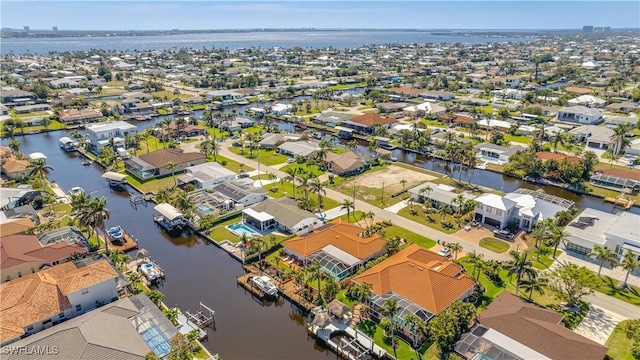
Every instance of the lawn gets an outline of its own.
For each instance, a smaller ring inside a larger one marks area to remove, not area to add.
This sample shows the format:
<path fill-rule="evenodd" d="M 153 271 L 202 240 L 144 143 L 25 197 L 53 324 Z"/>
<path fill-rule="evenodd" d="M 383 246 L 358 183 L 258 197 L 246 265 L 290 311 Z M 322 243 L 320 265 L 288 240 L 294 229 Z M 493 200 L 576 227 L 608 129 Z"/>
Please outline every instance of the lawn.
<path fill-rule="evenodd" d="M 533 140 L 533 138 L 531 137 L 526 136 L 522 135 L 518 135 L 504 134 L 504 137 L 505 141 L 522 143 L 526 144 L 530 144 Z"/>
<path fill-rule="evenodd" d="M 385 237 L 390 238 L 397 236 L 407 241 L 407 244 L 411 243 L 416 244 L 425 248 L 429 248 L 433 247 L 437 242 L 431 239 L 430 239 L 406 229 L 400 227 L 396 225 L 393 225 L 384 229 Z"/>
<path fill-rule="evenodd" d="M 319 166 L 315 165 L 299 164 L 295 163 L 294 164 L 290 164 L 283 167 L 279 170 L 286 172 L 290 171 L 290 169 L 297 169 L 298 172 L 295 174 L 301 174 L 302 170 L 302 173 L 313 174 L 317 177 L 325 173 L 324 172 L 324 171 L 319 168 Z M 298 176 L 300 175 L 295 175 Z"/>
<path fill-rule="evenodd" d="M 226 226 L 235 223 L 239 222 L 241 216 L 236 216 L 216 225 L 209 233 L 208 236 L 217 242 L 220 242 L 224 240 L 228 240 L 233 243 L 236 243 L 240 241 L 240 237 L 234 234 L 226 228 Z"/>
<path fill-rule="evenodd" d="M 603 276 L 602 281 L 595 289 L 595 290 L 629 303 L 640 307 L 640 288 L 635 287 L 630 285 L 628 289 L 622 289 L 621 284 L 622 282 L 607 276 Z"/>
<path fill-rule="evenodd" d="M 254 170 L 254 169 L 238 162 L 227 158 L 223 156 L 219 155 L 218 154 L 215 158 L 217 159 L 217 162 L 226 168 L 237 173 L 240 173 L 240 168 L 241 170 L 241 167 L 244 172 L 249 172 Z M 210 155 L 208 160 L 213 162 L 214 157 L 213 155 Z"/>
<path fill-rule="evenodd" d="M 269 166 L 283 163 L 287 161 L 288 157 L 272 150 L 262 149 L 254 149 L 252 158 L 250 155 L 249 149 L 244 148 L 244 155 L 241 147 L 232 146 L 228 149 L 234 153 L 259 162 Z"/>
<path fill-rule="evenodd" d="M 607 355 L 613 360 L 635 360 L 634 356 L 630 352 L 631 347 L 634 341 L 632 339 L 628 338 L 624 329 L 625 324 L 629 323 L 630 319 L 619 323 L 616 327 L 613 332 L 607 340 L 606 345 L 609 349 Z"/>
<path fill-rule="evenodd" d="M 368 86 L 366 82 L 359 82 L 361 83 L 342 84 L 332 85 L 327 88 L 329 91 L 336 90 L 350 89 L 351 88 Z"/>
<path fill-rule="evenodd" d="M 370 319 L 363 319 L 358 325 L 358 329 L 371 338 L 373 338 L 375 343 L 381 347 L 391 355 L 394 356 L 394 351 L 392 348 L 391 339 L 384 335 L 384 330 L 377 325 Z M 395 342 L 397 359 L 408 360 L 417 359 L 415 351 L 411 347 L 411 346 L 397 337 Z M 419 351 L 420 354 L 424 354 L 428 347 L 424 346 Z"/>
<path fill-rule="evenodd" d="M 280 182 L 269 184 L 262 186 L 268 191 L 268 195 L 275 198 L 279 198 L 286 195 L 289 196 L 293 196 L 294 192 L 293 183 L 285 181 L 280 181 Z M 322 195 L 323 206 L 323 210 L 328 210 L 340 206 L 337 201 Z M 295 191 L 295 198 L 299 199 L 304 196 L 304 192 L 297 185 Z M 316 204 L 318 199 L 318 194 L 313 193 L 309 193 L 309 199 L 313 201 Z M 317 211 L 317 205 L 314 206 L 311 211 Z"/>
<path fill-rule="evenodd" d="M 420 122 L 430 127 L 443 128 L 447 127 L 447 125 L 437 120 L 422 119 Z"/>
<path fill-rule="evenodd" d="M 482 247 L 497 253 L 503 253 L 507 251 L 510 247 L 510 244 L 505 241 L 489 237 L 480 240 L 479 245 Z"/>
<path fill-rule="evenodd" d="M 435 229 L 448 234 L 451 234 L 459 230 L 459 228 L 456 224 L 455 219 L 452 215 L 445 215 L 444 220 L 448 222 L 454 226 L 450 228 L 445 228 L 442 224 L 443 219 L 441 215 L 437 213 L 430 214 L 430 217 L 427 217 L 424 213 L 421 205 L 411 205 L 413 206 L 408 206 L 400 210 L 397 214 L 404 217 L 417 222 Z M 412 207 L 416 211 L 415 215 L 412 214 L 410 208 Z"/>
<path fill-rule="evenodd" d="M 136 178 L 134 176 L 128 175 L 126 179 L 131 185 L 137 188 L 144 193 L 151 192 L 155 193 L 161 189 L 169 187 L 173 187 L 176 183 L 176 180 L 171 176 L 164 177 L 159 179 L 153 179 L 145 181 L 140 181 Z"/>
<path fill-rule="evenodd" d="M 26 126 L 22 128 L 18 129 L 14 129 L 13 133 L 15 137 L 16 136 L 20 136 L 27 133 L 32 132 L 37 132 L 44 131 L 45 127 L 41 125 L 36 126 Z M 56 120 L 52 120 L 47 129 L 49 131 L 53 130 L 57 130 L 64 129 L 65 125 L 61 123 Z M 3 128 L 1 136 L 5 137 L 9 136 L 6 131 L 5 132 Z"/>

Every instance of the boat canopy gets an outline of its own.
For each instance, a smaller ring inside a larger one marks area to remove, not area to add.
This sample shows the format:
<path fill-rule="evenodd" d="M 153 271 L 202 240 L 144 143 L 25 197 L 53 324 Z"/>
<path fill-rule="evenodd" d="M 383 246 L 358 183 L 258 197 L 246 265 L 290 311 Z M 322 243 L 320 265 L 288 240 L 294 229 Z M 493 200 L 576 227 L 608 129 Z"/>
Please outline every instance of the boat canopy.
<path fill-rule="evenodd" d="M 42 160 L 46 160 L 47 157 L 42 153 L 40 152 L 34 152 L 29 155 L 30 160 L 37 160 L 41 159 Z"/>
<path fill-rule="evenodd" d="M 65 137 L 67 136 L 60 138 L 59 141 L 60 144 L 64 144 L 75 143 L 75 141 L 69 137 Z"/>
<path fill-rule="evenodd" d="M 126 175 L 114 172 L 108 171 L 103 174 L 102 177 L 110 180 L 123 181 L 126 177 Z"/>
<path fill-rule="evenodd" d="M 162 203 L 155 206 L 154 209 L 156 211 L 170 221 L 172 221 L 178 218 L 183 216 L 183 214 L 176 209 L 176 208 L 171 205 L 167 203 Z"/>

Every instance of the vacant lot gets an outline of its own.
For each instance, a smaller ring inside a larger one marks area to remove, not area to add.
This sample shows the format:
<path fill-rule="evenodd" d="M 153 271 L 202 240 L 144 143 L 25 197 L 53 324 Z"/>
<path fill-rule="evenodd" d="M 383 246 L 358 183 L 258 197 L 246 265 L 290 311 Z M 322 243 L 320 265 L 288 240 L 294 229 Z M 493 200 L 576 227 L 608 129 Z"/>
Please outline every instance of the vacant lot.
<path fill-rule="evenodd" d="M 403 190 L 402 179 L 407 181 L 403 189 L 408 189 L 421 183 L 427 181 L 433 180 L 436 178 L 430 175 L 404 168 L 393 165 L 391 165 L 383 169 L 375 171 L 367 172 L 347 182 L 351 187 L 353 185 L 371 188 L 381 188 L 384 182 L 385 192 L 389 194 L 393 194 Z"/>

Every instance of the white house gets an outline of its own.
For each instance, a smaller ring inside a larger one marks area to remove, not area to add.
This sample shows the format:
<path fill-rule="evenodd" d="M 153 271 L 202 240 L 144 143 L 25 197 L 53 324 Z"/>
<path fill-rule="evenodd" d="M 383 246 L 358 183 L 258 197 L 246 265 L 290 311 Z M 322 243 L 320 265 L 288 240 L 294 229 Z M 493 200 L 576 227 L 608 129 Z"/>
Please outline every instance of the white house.
<path fill-rule="evenodd" d="M 246 178 L 248 179 L 240 179 L 223 182 L 214 186 L 212 189 L 212 194 L 216 194 L 220 195 L 224 198 L 233 202 L 234 207 L 239 205 L 246 207 L 253 205 L 267 199 L 267 191 L 263 188 L 254 186 L 254 180 Z"/>
<path fill-rule="evenodd" d="M 582 95 L 575 98 L 568 100 L 568 104 L 571 105 L 582 105 L 590 107 L 601 107 L 605 105 L 606 101 L 602 99 L 596 97 L 592 95 Z"/>
<path fill-rule="evenodd" d="M 124 121 L 114 121 L 116 122 L 103 123 L 91 125 L 86 128 L 89 144 L 89 150 L 97 154 L 100 153 L 101 149 L 109 144 L 112 137 L 115 147 L 116 148 L 121 147 L 126 149 L 125 140 L 126 135 L 134 136 L 137 132 L 137 127 Z"/>
<path fill-rule="evenodd" d="M 558 110 L 557 114 L 557 118 L 559 121 L 568 122 L 591 125 L 599 123 L 603 121 L 603 116 L 604 112 L 600 109 L 590 108 L 583 106 L 577 105 L 579 106 L 572 106 L 562 109 Z"/>
<path fill-rule="evenodd" d="M 579 141 L 584 142 L 586 146 L 591 148 L 608 149 L 613 142 L 612 137 L 614 134 L 614 130 L 606 127 L 593 125 L 585 125 L 573 129 L 568 132 L 568 134 Z"/>
<path fill-rule="evenodd" d="M 425 103 L 410 106 L 403 108 L 403 112 L 404 112 L 406 116 L 412 117 L 416 117 L 423 116 L 427 114 L 434 114 L 438 115 L 442 114 L 446 112 L 446 107 L 429 102 L 423 102 Z"/>
<path fill-rule="evenodd" d="M 220 164 L 212 162 L 209 162 L 185 168 L 186 173 L 179 177 L 179 181 L 185 184 L 190 183 L 194 183 L 198 189 L 207 189 L 217 184 L 227 181 L 234 180 L 236 177 L 236 173 L 223 167 Z"/>
<path fill-rule="evenodd" d="M 296 200 L 286 197 L 282 197 L 278 199 L 268 199 L 253 207 L 242 210 L 244 222 L 261 231 L 274 230 L 278 229 L 287 233 L 295 233 L 305 229 L 309 228 L 318 223 L 317 215 L 309 211 L 305 210 L 299 208 Z"/>
<path fill-rule="evenodd" d="M 408 190 L 408 192 L 416 203 L 423 203 L 428 200 L 434 208 L 438 208 L 444 204 L 447 204 L 457 211 L 457 203 L 453 200 L 461 194 L 465 200 L 472 200 L 476 198 L 476 196 L 467 192 L 463 192 L 459 194 L 455 192 L 455 188 L 444 184 L 437 184 L 429 182 L 425 182 Z M 428 191 L 424 190 L 430 188 L 431 190 Z"/>
<path fill-rule="evenodd" d="M 523 151 L 527 148 L 518 145 L 514 145 L 507 147 L 502 146 L 490 143 L 481 143 L 473 147 L 476 151 L 479 160 L 498 164 L 503 165 L 509 162 L 510 157 L 518 151 Z"/>
<path fill-rule="evenodd" d="M 286 114 L 290 112 L 293 107 L 293 106 L 289 104 L 285 104 L 279 103 L 281 104 L 276 104 L 272 106 L 271 111 L 272 114 L 276 116 L 281 116 Z"/>
<path fill-rule="evenodd" d="M 476 198 L 475 220 L 498 228 L 503 229 L 513 222 L 519 228 L 526 231 L 530 231 L 537 222 L 547 218 L 552 218 L 560 211 L 569 209 L 574 203 L 568 200 L 557 197 L 541 192 L 521 188 L 504 196 L 487 193 Z"/>
<path fill-rule="evenodd" d="M 591 208 L 587 208 L 564 229 L 569 234 L 565 248 L 566 250 L 583 255 L 591 253 L 595 245 L 613 250 L 619 259 L 628 251 L 632 252 L 640 257 L 640 215 L 635 214 L 628 212 L 622 212 L 618 214 L 614 214 L 597 210 Z"/>

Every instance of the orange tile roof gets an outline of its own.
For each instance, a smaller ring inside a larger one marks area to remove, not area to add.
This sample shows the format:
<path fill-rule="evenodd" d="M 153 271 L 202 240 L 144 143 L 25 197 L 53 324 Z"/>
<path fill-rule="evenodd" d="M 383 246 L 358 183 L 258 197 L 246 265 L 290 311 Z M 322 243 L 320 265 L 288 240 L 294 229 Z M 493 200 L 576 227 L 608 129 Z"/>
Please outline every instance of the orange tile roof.
<path fill-rule="evenodd" d="M 349 121 L 368 126 L 390 124 L 398 122 L 398 120 L 391 118 L 385 118 L 377 114 L 373 113 L 370 113 L 362 115 L 349 119 Z"/>
<path fill-rule="evenodd" d="M 362 238 L 360 235 L 364 230 L 357 225 L 340 220 L 336 220 L 333 226 L 317 231 L 310 235 L 302 237 L 300 236 L 284 241 L 282 245 L 305 257 L 312 255 L 328 245 L 332 245 L 353 256 L 362 260 L 368 258 L 384 249 L 387 239 L 377 234 L 368 238 Z"/>
<path fill-rule="evenodd" d="M 9 174 L 27 171 L 30 163 L 26 160 L 22 160 L 11 157 L 11 158 L 6 159 L 6 160 L 2 165 L 3 168 L 5 173 Z"/>
<path fill-rule="evenodd" d="M 386 260 L 376 265 L 352 279 L 356 283 L 361 284 L 368 283 L 372 284 L 372 291 L 381 296 L 390 292 L 396 293 L 435 314 L 439 313 L 474 287 L 475 281 L 470 276 L 463 274 L 460 266 L 435 253 L 425 249 L 414 243 Z"/>
<path fill-rule="evenodd" d="M 186 153 L 181 149 L 175 149 L 170 148 L 166 149 L 160 149 L 155 151 L 148 154 L 143 155 L 138 158 L 158 168 L 163 168 L 170 162 L 177 164 L 187 163 L 197 161 L 205 160 L 206 158 L 203 154 L 197 153 L 192 152 Z"/>
<path fill-rule="evenodd" d="M 613 168 L 609 166 L 597 166 L 595 171 L 601 172 L 605 174 L 633 180 L 640 181 L 640 169 L 628 169 Z"/>
<path fill-rule="evenodd" d="M 567 87 L 563 90 L 568 93 L 583 94 L 590 94 L 594 91 L 588 88 L 573 87 L 569 86 L 571 87 Z"/>
<path fill-rule="evenodd" d="M 114 279 L 118 276 L 116 272 L 105 260 L 101 260 L 85 267 L 78 268 L 71 262 L 66 263 L 4 283 L 0 284 L 0 319 L 2 319 L 0 329 L 0 342 L 22 335 L 25 327 L 47 318 L 54 316 L 71 308 L 71 304 L 67 296 L 70 293 L 110 279 Z"/>
<path fill-rule="evenodd" d="M 426 90 L 414 88 L 400 87 L 395 87 L 397 88 L 393 88 L 389 89 L 390 92 L 403 94 L 412 95 L 418 95 L 424 92 Z"/>
<path fill-rule="evenodd" d="M 24 218 L 12 219 L 4 223 L 0 224 L 0 235 L 5 236 L 23 233 L 27 230 L 33 228 L 35 225 L 31 219 L 27 217 Z"/>
<path fill-rule="evenodd" d="M 0 269 L 5 270 L 26 262 L 31 262 L 43 264 L 50 264 L 54 262 L 63 260 L 75 254 L 87 253 L 87 249 L 83 246 L 79 244 L 69 244 L 65 242 L 61 242 L 45 246 L 42 245 L 34 235 L 20 235 L 17 234 L 0 237 Z"/>
<path fill-rule="evenodd" d="M 551 160 L 556 160 L 557 162 L 561 162 L 562 160 L 566 158 L 570 163 L 575 164 L 579 163 L 582 159 L 580 157 L 550 152 L 545 151 L 541 151 L 536 153 L 537 157 L 544 161 Z"/>

